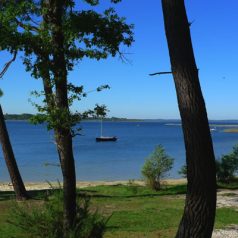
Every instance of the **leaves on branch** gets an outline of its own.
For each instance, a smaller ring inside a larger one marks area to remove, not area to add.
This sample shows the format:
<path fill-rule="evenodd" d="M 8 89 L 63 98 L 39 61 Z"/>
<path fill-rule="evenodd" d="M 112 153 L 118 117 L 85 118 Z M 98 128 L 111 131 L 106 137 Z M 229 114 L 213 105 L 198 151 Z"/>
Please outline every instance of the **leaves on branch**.
<path fill-rule="evenodd" d="M 42 104 L 32 103 L 37 109 L 39 114 L 32 118 L 32 122 L 37 123 L 47 122 L 48 129 L 63 128 L 71 129 L 72 136 L 79 134 L 75 126 L 83 118 L 88 117 L 105 116 L 107 111 L 105 105 L 101 106 L 97 105 L 94 110 L 90 110 L 84 113 L 77 112 L 73 113 L 68 110 L 56 107 L 56 98 L 57 72 L 60 70 L 55 62 L 54 57 L 58 48 L 54 44 L 55 24 L 52 20 L 52 13 L 46 1 L 34 0 L 19 0 L 16 5 L 16 0 L 0 1 L 0 48 L 11 53 L 16 52 L 21 52 L 23 62 L 27 71 L 31 73 L 32 77 L 43 80 L 44 84 L 44 92 L 33 92 L 33 95 L 39 98 L 43 98 Z M 66 70 L 66 74 L 73 69 L 75 65 L 85 57 L 98 60 L 105 59 L 109 56 L 115 57 L 117 54 L 122 58 L 121 46 L 129 47 L 133 42 L 133 25 L 127 24 L 124 18 L 119 16 L 111 6 L 102 13 L 99 13 L 93 10 L 79 10 L 76 6 L 76 1 L 70 0 L 64 1 L 64 10 L 61 19 L 63 46 L 60 50 L 65 61 Z M 76 101 L 80 100 L 88 94 L 95 91 L 99 92 L 105 89 L 109 89 L 109 85 L 103 85 L 94 90 L 85 92 L 83 86 L 77 86 L 70 83 L 67 86 L 69 108 Z M 100 0 L 85 0 L 85 2 L 93 6 L 98 5 Z M 112 0 L 108 2 L 114 3 L 120 2 L 120 0 Z"/>
<path fill-rule="evenodd" d="M 93 6 L 95 6 L 99 4 L 99 0 L 84 0 L 84 1 Z M 117 3 L 121 2 L 121 0 L 111 0 L 112 3 Z"/>
<path fill-rule="evenodd" d="M 97 103 L 94 109 L 94 110 L 96 117 L 100 117 L 104 118 L 107 114 L 108 111 L 109 113 L 109 111 L 106 106 L 107 105 L 99 105 Z"/>

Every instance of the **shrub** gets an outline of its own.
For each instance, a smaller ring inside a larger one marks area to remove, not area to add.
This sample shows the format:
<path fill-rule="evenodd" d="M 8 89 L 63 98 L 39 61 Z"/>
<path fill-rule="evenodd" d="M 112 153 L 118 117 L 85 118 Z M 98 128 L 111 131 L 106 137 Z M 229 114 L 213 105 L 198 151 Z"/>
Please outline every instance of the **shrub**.
<path fill-rule="evenodd" d="M 183 178 L 187 178 L 187 165 L 183 165 L 178 172 Z"/>
<path fill-rule="evenodd" d="M 219 182 L 223 182 L 227 183 L 233 180 L 235 176 L 238 171 L 238 145 L 237 145 L 233 147 L 233 151 L 225 156 L 224 154 L 220 160 L 216 160 L 216 169 L 217 179 Z M 178 172 L 182 177 L 186 178 L 187 176 L 187 166 L 185 165 L 184 164 Z"/>
<path fill-rule="evenodd" d="M 84 197 L 79 200 L 77 204 L 77 213 L 75 223 L 73 229 L 70 230 L 67 236 L 63 236 L 63 197 L 62 192 L 55 192 L 53 196 L 50 197 L 48 201 L 44 202 L 44 204 L 31 207 L 32 203 L 27 202 L 22 204 L 15 203 L 12 209 L 8 222 L 30 238 L 98 238 L 102 238 L 105 231 L 107 222 L 109 219 L 101 216 L 98 212 L 91 212 L 89 208 L 90 208 L 90 202 L 89 198 Z"/>
<path fill-rule="evenodd" d="M 235 175 L 238 171 L 238 145 L 237 145 L 233 147 L 233 151 L 229 154 L 225 155 L 222 156 L 221 160 L 217 160 L 216 163 L 217 177 L 218 181 L 225 182 L 230 182 L 233 178 L 234 180 Z"/>
<path fill-rule="evenodd" d="M 165 177 L 168 172 L 172 168 L 174 159 L 173 159 L 166 154 L 164 149 L 162 145 L 158 145 L 153 152 L 146 160 L 141 172 L 142 172 L 142 174 L 146 179 L 147 184 L 153 189 L 155 190 L 159 190 L 161 186 L 161 179 Z"/>

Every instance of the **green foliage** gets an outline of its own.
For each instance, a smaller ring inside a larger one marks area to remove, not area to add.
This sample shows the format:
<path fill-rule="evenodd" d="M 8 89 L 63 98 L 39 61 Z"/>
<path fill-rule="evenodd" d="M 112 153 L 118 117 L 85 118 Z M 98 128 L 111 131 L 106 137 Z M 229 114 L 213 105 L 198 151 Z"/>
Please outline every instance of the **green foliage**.
<path fill-rule="evenodd" d="M 99 105 L 97 103 L 94 109 L 94 110 L 96 117 L 99 117 L 104 118 L 107 114 L 108 110 L 109 111 L 105 105 Z"/>
<path fill-rule="evenodd" d="M 11 225 L 16 229 L 19 229 L 19 234 L 27 234 L 27 237 L 31 238 L 61 238 L 66 236 L 63 236 L 63 201 L 62 192 L 61 191 L 53 193 L 55 194 L 48 199 L 43 205 L 33 206 L 30 203 L 18 204 L 16 202 L 12 209 L 9 217 L 8 222 Z M 78 202 L 76 220 L 73 229 L 71 230 L 66 238 L 102 238 L 105 231 L 108 220 L 97 212 L 90 212 L 90 201 L 88 198 L 84 198 L 79 201 Z"/>
<path fill-rule="evenodd" d="M 183 165 L 178 172 L 183 178 L 187 178 L 187 165 Z"/>
<path fill-rule="evenodd" d="M 161 191 L 156 191 L 144 186 L 137 186 L 138 192 L 136 193 L 126 185 L 100 186 L 84 188 L 84 195 L 91 197 L 90 204 L 91 202 L 90 211 L 95 210 L 98 206 L 101 213 L 106 215 L 113 214 L 108 222 L 105 237 L 112 238 L 120 238 L 133 237 L 146 238 L 144 237 L 156 238 L 160 237 L 167 238 L 175 237 L 179 222 L 183 213 L 184 205 L 184 196 L 176 196 L 180 193 L 186 194 L 186 185 L 180 185 L 164 187 Z M 5 192 L 0 192 L 0 238 L 7 238 L 14 237 L 21 238 L 29 238 L 26 233 L 21 233 L 12 226 L 6 223 L 6 217 L 10 220 L 14 219 L 15 214 L 9 215 L 9 207 L 11 207 L 11 202 L 5 196 Z M 238 224 L 238 212 L 233 208 L 217 208 L 215 228 L 222 228 L 232 224 Z M 34 207 L 40 210 L 42 206 L 42 201 L 38 199 L 43 197 L 43 192 L 39 191 L 42 195 L 37 197 L 37 200 L 30 200 L 27 208 L 31 209 Z M 83 192 L 81 188 L 79 192 Z M 23 203 L 18 203 L 19 206 Z M 167 196 L 161 196 L 162 194 Z"/>
<path fill-rule="evenodd" d="M 136 184 L 128 185 L 123 185 L 117 184 L 119 185 L 105 186 L 101 186 L 85 188 L 80 189 L 79 193 L 80 192 L 84 192 L 85 191 L 89 196 L 94 197 L 102 196 L 103 197 L 111 197 L 115 198 L 126 197 L 137 197 L 156 196 L 171 195 L 186 194 L 187 184 L 179 185 L 164 186 L 158 191 L 156 191 L 146 186 L 141 186 Z"/>
<path fill-rule="evenodd" d="M 149 186 L 156 190 L 159 190 L 161 185 L 161 179 L 167 175 L 168 171 L 172 169 L 174 159 L 173 159 L 167 155 L 162 145 L 157 145 L 153 153 L 147 158 L 141 172 L 146 179 Z"/>
<path fill-rule="evenodd" d="M 64 53 L 67 60 L 67 66 L 68 70 L 73 70 L 74 61 L 80 60 L 86 57 L 97 59 L 106 58 L 110 55 L 114 56 L 121 51 L 119 49 L 121 45 L 130 46 L 133 41 L 132 26 L 125 23 L 125 19 L 118 16 L 113 8 L 110 7 L 101 14 L 93 10 L 77 10 L 75 1 L 71 1 L 72 5 L 64 3 L 66 7 L 64 14 L 63 25 L 63 30 L 65 45 Z M 16 5 L 14 0 L 9 0 L 2 3 L 0 10 L 0 22 L 1 26 L 0 33 L 0 45 L 2 49 L 13 49 L 23 51 L 25 54 L 24 62 L 28 70 L 32 72 L 33 76 L 37 78 L 42 76 L 42 70 L 45 65 L 41 58 L 46 55 L 53 55 L 54 48 L 51 44 L 51 35 L 53 26 L 43 20 L 43 16 L 49 14 L 48 6 L 44 5 L 44 1 L 20 1 Z M 49 59 L 48 70 L 52 71 L 56 70 Z M 100 1 L 85 1 L 92 5 L 97 5 Z M 5 40 L 12 38 L 9 42 Z M 34 60 L 33 55 L 37 56 Z"/>
<path fill-rule="evenodd" d="M 217 177 L 218 181 L 223 182 L 227 182 L 227 183 L 234 179 L 235 175 L 238 171 L 238 145 L 237 145 L 233 147 L 233 151 L 229 154 L 225 155 L 223 155 L 220 161 L 218 160 L 216 161 Z"/>
<path fill-rule="evenodd" d="M 238 146 L 237 144 L 234 148 L 233 146 L 233 151 L 225 156 L 224 154 L 220 160 L 216 160 L 216 169 L 217 179 L 219 183 L 230 183 L 234 181 L 236 173 L 238 172 Z M 181 167 L 181 169 L 177 172 L 185 178 L 187 177 L 187 166 L 185 165 Z"/>
<path fill-rule="evenodd" d="M 72 136 L 78 135 L 81 129 L 81 128 L 75 126 L 82 120 L 92 117 L 95 118 L 101 116 L 105 116 L 107 111 L 105 104 L 101 106 L 97 104 L 93 110 L 89 110 L 82 113 L 78 112 L 79 111 L 73 112 L 66 109 L 59 108 L 55 105 L 54 101 L 55 101 L 54 95 L 51 95 L 51 98 L 48 98 L 51 101 L 47 103 L 47 97 L 44 91 L 38 92 L 39 91 L 34 91 L 30 93 L 35 97 L 39 98 L 43 97 L 43 105 L 38 104 L 30 100 L 29 100 L 35 108 L 36 107 L 39 113 L 31 117 L 30 120 L 31 123 L 36 124 L 47 123 L 47 130 L 63 128 L 65 129 L 70 128 Z M 99 92 L 106 89 L 110 89 L 109 85 L 102 85 L 91 91 L 85 92 L 83 86 L 76 86 L 71 83 L 67 84 L 68 94 L 68 104 L 70 108 L 75 100 L 81 101 L 82 97 L 86 97 L 90 93 L 95 92 Z"/>
<path fill-rule="evenodd" d="M 39 104 L 33 103 L 39 113 L 36 117 L 32 118 L 33 123 L 39 123 L 46 122 L 49 129 L 71 129 L 72 135 L 76 135 L 78 131 L 74 129 L 76 124 L 82 119 L 92 114 L 91 110 L 81 113 L 77 112 L 72 112 L 67 109 L 57 108 L 57 92 L 56 85 L 59 79 L 57 75 L 65 75 L 63 71 L 55 61 L 54 57 L 57 51 L 62 53 L 64 59 L 66 70 L 66 82 L 68 72 L 73 70 L 75 65 L 85 57 L 98 60 L 117 55 L 123 58 L 123 54 L 120 49 L 123 45 L 129 47 L 133 41 L 132 25 L 126 24 L 125 18 L 118 16 L 114 9 L 110 6 L 100 14 L 93 9 L 89 10 L 81 9 L 80 1 L 66 0 L 62 2 L 63 6 L 62 21 L 57 27 L 51 18 L 52 14 L 49 1 L 31 0 L 27 1 L 21 0 L 16 2 L 15 0 L 1 1 L 0 10 L 0 46 L 1 50 L 6 50 L 11 53 L 21 51 L 23 62 L 28 72 L 36 79 L 41 79 L 48 85 L 48 89 L 43 92 L 34 92 L 33 95 L 39 97 L 43 97 L 43 104 Z M 68 82 L 67 86 L 68 102 L 69 107 L 72 106 L 73 102 L 87 96 L 88 92 L 84 92 L 83 86 L 78 86 Z M 53 37 L 56 31 L 59 27 L 62 34 L 63 44 L 63 48 L 59 50 L 54 43 Z M 99 0 L 83 0 L 94 7 L 99 4 Z M 98 92 L 109 87 L 108 85 L 103 85 L 94 90 Z M 110 2 L 114 4 L 120 2 L 120 0 L 111 0 Z"/>
<path fill-rule="evenodd" d="M 99 0 L 83 0 L 93 6 L 95 6 L 99 4 Z M 117 3 L 121 1 L 122 0 L 111 0 L 112 3 Z"/>
<path fill-rule="evenodd" d="M 232 179 L 234 180 L 229 181 L 229 183 L 225 182 L 222 182 L 218 181 L 217 186 L 217 188 L 222 189 L 237 190 L 238 188 L 238 179 L 236 178 Z"/>

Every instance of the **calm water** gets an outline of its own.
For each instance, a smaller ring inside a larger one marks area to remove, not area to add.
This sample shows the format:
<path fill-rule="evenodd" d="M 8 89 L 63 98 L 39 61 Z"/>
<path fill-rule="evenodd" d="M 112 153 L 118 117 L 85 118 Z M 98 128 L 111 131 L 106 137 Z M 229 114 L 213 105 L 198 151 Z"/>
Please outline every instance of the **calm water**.
<path fill-rule="evenodd" d="M 104 122 L 104 135 L 112 136 L 115 135 L 120 139 L 116 142 L 96 143 L 95 138 L 100 134 L 100 126 L 98 122 L 85 122 L 81 124 L 83 136 L 79 136 L 74 139 L 74 149 L 77 175 L 77 179 L 82 180 L 107 180 L 134 179 L 141 178 L 140 171 L 145 159 L 152 151 L 156 145 L 162 144 L 169 155 L 175 158 L 173 170 L 170 173 L 170 177 L 178 178 L 179 176 L 177 172 L 184 163 L 185 159 L 185 153 L 181 127 L 177 125 L 166 125 L 166 122 Z M 35 126 L 23 121 L 8 121 L 7 124 L 16 158 L 24 180 L 29 181 L 61 180 L 61 174 L 60 169 L 57 165 L 58 159 L 52 133 L 47 131 L 44 125 Z M 217 157 L 229 152 L 238 141 L 238 134 L 228 133 L 223 132 L 224 127 L 216 127 L 217 131 L 212 132 L 215 152 Z M 8 181 L 9 177 L 3 159 L 2 152 L 0 152 L 0 181 Z M 227 124 L 225 121 L 221 124 Z"/>

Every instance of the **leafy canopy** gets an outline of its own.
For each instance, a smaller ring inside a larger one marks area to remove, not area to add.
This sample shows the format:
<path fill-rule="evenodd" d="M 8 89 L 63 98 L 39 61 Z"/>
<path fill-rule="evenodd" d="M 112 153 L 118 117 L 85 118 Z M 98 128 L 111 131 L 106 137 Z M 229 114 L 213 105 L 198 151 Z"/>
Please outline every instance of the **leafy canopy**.
<path fill-rule="evenodd" d="M 42 79 L 47 88 L 41 92 L 33 92 L 34 95 L 39 97 L 43 96 L 43 105 L 34 104 L 40 113 L 36 119 L 35 117 L 35 122 L 41 122 L 46 121 L 49 129 L 60 127 L 72 128 L 85 114 L 73 113 L 57 108 L 56 103 L 56 95 L 55 88 L 57 77 L 55 76 L 60 69 L 55 65 L 54 56 L 58 49 L 54 43 L 53 36 L 56 28 L 61 27 L 63 42 L 63 48 L 60 50 L 64 55 L 67 72 L 72 71 L 75 65 L 85 57 L 97 60 L 108 58 L 110 56 L 114 57 L 118 55 L 122 57 L 121 46 L 129 47 L 133 41 L 132 25 L 128 25 L 125 21 L 126 19 L 118 15 L 112 6 L 99 13 L 94 10 L 94 6 L 100 4 L 99 0 L 84 0 L 79 1 L 65 0 L 59 0 L 64 7 L 60 24 L 52 24 L 51 17 L 54 10 L 48 6 L 56 0 L 2 0 L 0 3 L 0 49 L 8 51 L 13 54 L 18 51 L 22 52 L 22 59 L 27 71 L 36 79 Z M 79 100 L 87 95 L 82 86 L 69 83 L 67 89 L 69 106 L 71 106 L 75 100 Z M 81 8 L 83 2 L 90 5 L 90 10 L 85 10 Z M 117 4 L 120 0 L 110 0 L 111 4 Z M 97 91 L 100 91 L 108 86 L 97 87 Z"/>

